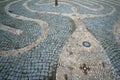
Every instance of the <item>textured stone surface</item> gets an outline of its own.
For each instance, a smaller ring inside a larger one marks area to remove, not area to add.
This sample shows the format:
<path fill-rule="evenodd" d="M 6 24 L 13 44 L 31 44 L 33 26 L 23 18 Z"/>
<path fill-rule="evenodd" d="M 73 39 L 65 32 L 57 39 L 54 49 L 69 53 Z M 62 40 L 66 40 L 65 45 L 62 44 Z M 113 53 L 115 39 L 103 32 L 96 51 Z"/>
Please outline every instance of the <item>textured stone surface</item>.
<path fill-rule="evenodd" d="M 103 0 L 99 1 L 95 0 L 58 0 L 59 2 L 57 7 L 54 6 L 54 0 L 1 0 L 0 3 L 0 80 L 53 80 L 57 78 L 57 80 L 63 80 L 67 79 L 78 80 L 116 80 L 116 77 L 112 76 L 114 71 L 118 78 L 120 75 L 120 54 L 119 35 L 120 5 L 120 0 Z M 85 47 L 81 44 L 85 41 L 91 42 L 91 47 Z M 85 63 L 87 68 L 91 68 L 90 69 L 85 76 L 86 72 L 81 70 L 87 70 L 83 68 L 79 68 Z M 57 69 L 57 75 L 55 74 Z M 63 67 L 60 66 L 63 65 Z"/>

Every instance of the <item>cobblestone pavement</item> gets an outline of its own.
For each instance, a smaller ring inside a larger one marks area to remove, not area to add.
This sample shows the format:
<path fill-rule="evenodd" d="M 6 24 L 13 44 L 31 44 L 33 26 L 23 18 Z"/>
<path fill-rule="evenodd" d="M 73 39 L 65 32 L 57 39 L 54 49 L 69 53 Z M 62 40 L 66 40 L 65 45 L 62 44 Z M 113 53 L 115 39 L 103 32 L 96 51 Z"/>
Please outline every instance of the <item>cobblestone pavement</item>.
<path fill-rule="evenodd" d="M 120 11 L 119 13 L 120 7 L 120 0 L 100 0 L 102 1 L 94 0 L 59 0 L 58 6 L 54 6 L 54 0 L 1 0 L 0 3 L 0 80 L 57 80 L 114 80 L 119 80 L 120 76 Z"/>

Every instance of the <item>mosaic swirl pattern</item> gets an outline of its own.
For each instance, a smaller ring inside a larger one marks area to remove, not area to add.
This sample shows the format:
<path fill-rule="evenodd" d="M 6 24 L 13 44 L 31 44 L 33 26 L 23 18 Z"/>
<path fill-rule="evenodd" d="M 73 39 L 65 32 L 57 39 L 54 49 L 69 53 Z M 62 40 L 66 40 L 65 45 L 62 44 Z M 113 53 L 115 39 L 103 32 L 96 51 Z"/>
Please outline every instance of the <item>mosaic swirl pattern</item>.
<path fill-rule="evenodd" d="M 3 80 L 5 79 L 10 80 L 22 80 L 29 79 L 33 80 L 37 79 L 42 80 L 81 80 L 79 79 L 86 80 L 98 80 L 102 79 L 111 80 L 116 80 L 116 79 L 112 72 L 115 72 L 116 77 L 119 78 L 120 72 L 119 64 L 120 58 L 119 51 L 120 46 L 119 31 L 120 31 L 119 24 L 120 12 L 118 12 L 120 7 L 119 5 L 120 3 L 119 1 L 107 0 L 102 0 L 101 2 L 94 0 L 90 1 L 86 0 L 82 1 L 76 0 L 60 0 L 57 7 L 54 6 L 54 0 L 16 0 L 18 1 L 10 0 L 2 0 L 0 3 L 0 79 Z M 91 45 L 90 47 L 86 47 L 82 45 L 84 41 L 88 41 Z M 112 66 L 113 70 L 110 70 Z"/>

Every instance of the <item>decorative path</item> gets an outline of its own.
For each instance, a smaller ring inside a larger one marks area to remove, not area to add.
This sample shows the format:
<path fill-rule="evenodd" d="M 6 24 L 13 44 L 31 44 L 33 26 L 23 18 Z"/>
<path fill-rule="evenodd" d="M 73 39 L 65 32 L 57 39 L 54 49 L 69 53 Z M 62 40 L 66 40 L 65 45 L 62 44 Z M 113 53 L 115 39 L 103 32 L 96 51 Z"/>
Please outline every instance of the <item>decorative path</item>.
<path fill-rule="evenodd" d="M 120 4 L 119 0 L 114 1 L 112 0 L 104 0 L 100 1 L 92 0 L 91 1 L 85 0 L 59 0 L 58 5 L 59 6 L 55 6 L 54 0 L 50 0 L 46 1 L 42 0 L 2 0 L 0 3 L 0 80 L 58 80 L 115 80 L 119 80 L 120 72 L 120 41 L 120 11 L 119 13 L 120 8 L 119 4 Z"/>
<path fill-rule="evenodd" d="M 10 32 L 14 34 L 20 35 L 23 31 L 13 28 L 10 27 L 2 24 L 0 24 L 0 30 L 6 31 Z"/>

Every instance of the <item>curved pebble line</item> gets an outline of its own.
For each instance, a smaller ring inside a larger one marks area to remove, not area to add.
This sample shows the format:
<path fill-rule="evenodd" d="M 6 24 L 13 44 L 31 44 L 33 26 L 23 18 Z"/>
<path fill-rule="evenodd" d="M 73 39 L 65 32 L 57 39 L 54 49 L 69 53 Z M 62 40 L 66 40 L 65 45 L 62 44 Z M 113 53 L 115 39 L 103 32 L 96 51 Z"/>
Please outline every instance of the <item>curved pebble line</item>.
<path fill-rule="evenodd" d="M 43 33 L 39 36 L 37 40 L 29 45 L 23 48 L 13 50 L 5 51 L 1 50 L 3 51 L 0 51 L 0 55 L 8 56 L 18 54 L 22 54 L 30 50 L 40 44 L 40 42 L 44 40 L 48 32 L 48 28 L 46 27 L 48 27 L 48 23 L 44 21 L 38 19 L 34 19 L 19 15 L 15 14 L 9 12 L 9 7 L 13 4 L 17 3 L 18 2 L 22 0 L 17 0 L 19 1 L 15 1 L 8 4 L 5 8 L 5 12 L 10 16 L 17 19 L 27 21 L 25 20 L 30 21 L 31 21 L 35 22 L 41 26 L 42 26 L 42 29 Z M 44 26 L 44 24 L 45 24 L 45 25 Z"/>
<path fill-rule="evenodd" d="M 2 0 L 4 1 L 0 1 L 0 3 L 7 2 L 9 0 Z"/>
<path fill-rule="evenodd" d="M 80 6 L 93 11 L 100 11 L 104 9 L 103 5 L 100 5 L 100 7 L 99 8 L 90 8 L 90 7 L 86 6 L 83 5 L 83 4 L 81 4 L 79 2 L 77 3 L 77 2 L 73 2 L 73 1 L 62 1 L 63 2 L 73 3 L 73 4 L 76 4 Z M 96 4 L 96 3 L 93 2 L 90 2 Z M 88 4 L 90 4 L 91 5 L 89 2 Z M 93 4 L 92 5 L 93 5 Z"/>
<path fill-rule="evenodd" d="M 6 31 L 14 34 L 19 35 L 23 33 L 23 31 L 19 29 L 12 28 L 8 26 L 4 25 L 0 23 L 0 30 Z"/>
<path fill-rule="evenodd" d="M 114 4 L 118 6 L 120 6 L 117 2 L 113 1 L 111 1 L 101 0 L 108 3 Z"/>
<path fill-rule="evenodd" d="M 101 11 L 104 10 L 104 6 L 97 3 L 93 2 L 90 1 L 90 3 L 86 2 L 86 4 L 91 5 L 94 5 L 95 4 L 101 6 L 98 8 L 93 9 L 95 8 L 91 8 L 89 9 L 89 6 L 88 9 L 90 10 L 97 11 Z M 83 2 L 83 1 L 82 0 L 82 2 Z M 87 7 L 87 6 L 86 5 L 86 7 Z M 92 3 L 93 3 L 93 4 L 92 4 Z"/>
<path fill-rule="evenodd" d="M 85 6 L 82 4 L 78 3 L 80 6 L 93 11 L 99 11 L 104 9 L 103 5 L 99 5 L 101 6 L 98 8 L 92 8 Z M 47 3 L 41 4 L 37 2 L 34 4 L 38 6 L 41 5 L 46 5 L 51 3 L 51 2 L 49 3 Z M 59 1 L 59 6 L 61 3 L 65 4 L 70 5 L 69 3 L 64 3 L 68 1 Z M 91 2 L 92 3 L 96 4 L 97 3 Z M 94 5 L 92 4 L 88 3 L 91 5 Z M 52 3 L 53 4 L 54 4 L 54 2 Z M 69 2 L 70 2 L 70 1 L 69 0 Z M 75 3 L 76 3 L 76 2 L 75 1 Z M 53 5 L 53 6 L 54 6 L 55 5 Z M 71 6 L 72 6 L 73 5 L 71 5 Z"/>
<path fill-rule="evenodd" d="M 100 15 L 94 14 L 86 14 L 76 13 L 75 15 L 79 17 L 81 19 L 89 18 L 102 17 L 109 16 L 113 14 L 116 10 L 115 7 L 109 4 L 100 2 L 101 3 L 111 7 L 112 9 L 112 11 L 108 13 L 104 14 L 98 14 Z M 68 17 L 72 17 L 73 14 L 74 16 L 74 13 L 69 14 L 65 13 L 52 12 L 44 11 L 39 11 L 30 9 L 27 5 L 31 0 L 26 1 L 23 5 L 24 7 L 32 12 L 40 13 L 44 13 L 58 15 L 62 15 Z M 75 4 L 81 6 L 83 6 L 79 4 L 79 3 L 71 1 L 60 1 L 61 2 L 65 2 L 66 3 L 67 2 L 67 4 L 70 3 L 69 6 L 71 4 Z M 88 8 L 87 5 L 86 8 Z M 92 10 L 91 7 L 90 9 Z M 93 3 L 94 3 L 94 2 L 93 1 Z M 37 5 L 38 5 L 38 4 L 37 3 Z M 73 5 L 71 5 L 71 6 L 72 6 Z M 85 7 L 85 6 L 84 5 L 84 7 Z M 72 8 L 71 7 L 71 9 L 72 9 Z M 97 9 L 96 8 L 96 10 L 97 10 Z"/>
<path fill-rule="evenodd" d="M 108 13 L 104 14 L 98 14 L 100 15 L 94 14 L 79 14 L 78 16 L 82 17 L 81 19 L 88 18 L 103 17 L 108 16 L 109 16 L 113 14 L 116 10 L 115 7 L 107 3 L 98 2 L 106 5 L 107 5 L 112 8 L 112 11 Z M 80 6 L 79 3 L 74 2 L 70 1 L 67 2 L 70 2 L 72 4 L 73 3 Z M 81 16 L 85 16 L 83 17 Z"/>

